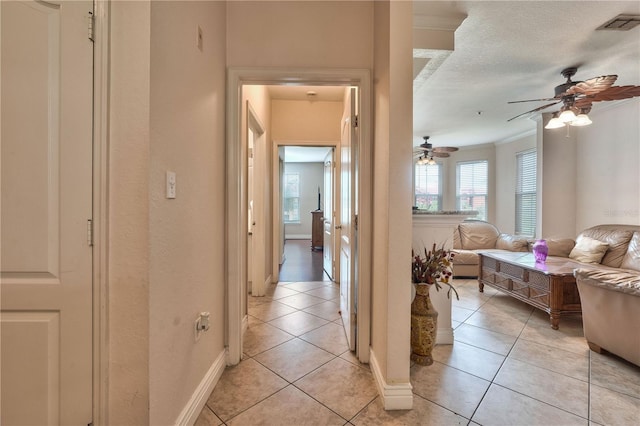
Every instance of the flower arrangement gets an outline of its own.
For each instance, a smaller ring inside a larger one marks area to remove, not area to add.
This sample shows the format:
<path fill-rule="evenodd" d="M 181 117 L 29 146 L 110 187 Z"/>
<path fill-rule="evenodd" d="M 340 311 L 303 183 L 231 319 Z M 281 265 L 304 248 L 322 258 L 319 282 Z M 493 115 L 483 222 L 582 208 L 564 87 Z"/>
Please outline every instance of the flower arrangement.
<path fill-rule="evenodd" d="M 450 250 L 444 249 L 444 246 L 437 248 L 434 242 L 432 249 L 428 251 L 424 247 L 424 258 L 420 253 L 416 254 L 412 249 L 412 283 L 417 284 L 426 284 L 428 285 L 435 284 L 437 290 L 442 289 L 440 283 L 448 284 L 449 288 L 447 292 L 449 298 L 452 290 L 459 301 L 459 296 L 456 290 L 449 281 L 452 279 L 452 262 L 455 254 Z"/>

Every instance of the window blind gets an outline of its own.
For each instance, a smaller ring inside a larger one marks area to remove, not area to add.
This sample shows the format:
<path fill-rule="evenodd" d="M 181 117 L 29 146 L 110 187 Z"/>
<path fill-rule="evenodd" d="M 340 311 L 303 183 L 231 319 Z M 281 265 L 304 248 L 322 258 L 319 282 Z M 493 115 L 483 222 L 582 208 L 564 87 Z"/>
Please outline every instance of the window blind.
<path fill-rule="evenodd" d="M 414 191 L 414 195 L 415 205 L 420 209 L 431 211 L 437 211 L 441 210 L 441 165 L 437 162 L 435 165 L 419 164 L 415 164 Z"/>
<path fill-rule="evenodd" d="M 299 173 L 284 173 L 284 180 L 283 215 L 285 223 L 294 222 L 300 222 L 299 193 L 300 182 Z"/>
<path fill-rule="evenodd" d="M 516 154 L 516 208 L 515 233 L 519 235 L 531 236 L 535 236 L 536 230 L 536 207 L 537 203 L 536 186 L 536 177 L 537 155 L 535 150 L 529 150 Z"/>
<path fill-rule="evenodd" d="M 482 159 L 481 161 L 463 162 L 457 163 L 457 182 L 456 189 L 457 209 L 462 211 L 467 210 L 475 210 L 479 212 L 477 219 L 486 220 L 487 216 L 486 205 L 487 207 L 488 181 L 488 161 Z"/>

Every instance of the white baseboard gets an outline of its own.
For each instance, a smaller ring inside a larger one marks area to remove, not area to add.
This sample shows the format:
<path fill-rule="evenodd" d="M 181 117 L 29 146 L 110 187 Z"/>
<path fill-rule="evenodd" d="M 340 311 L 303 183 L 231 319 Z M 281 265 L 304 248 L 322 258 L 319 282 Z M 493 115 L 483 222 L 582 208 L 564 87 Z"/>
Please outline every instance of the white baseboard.
<path fill-rule="evenodd" d="M 447 328 L 439 328 L 437 329 L 436 340 L 435 344 L 453 344 L 454 342 L 454 332 L 453 328 L 449 327 L 445 327 Z"/>
<path fill-rule="evenodd" d="M 311 235 L 309 234 L 289 234 L 285 235 L 285 240 L 311 240 Z"/>
<path fill-rule="evenodd" d="M 374 352 L 370 349 L 370 358 L 369 362 L 371 370 L 372 370 L 378 391 L 382 399 L 384 408 L 386 410 L 405 410 L 412 409 L 413 405 L 413 397 L 412 386 L 410 382 L 391 385 L 387 384 L 381 370 Z"/>
<path fill-rule="evenodd" d="M 175 422 L 176 425 L 185 426 L 190 426 L 194 424 L 206 403 L 207 400 L 221 376 L 226 366 L 226 352 L 223 350 L 214 361 Z"/>

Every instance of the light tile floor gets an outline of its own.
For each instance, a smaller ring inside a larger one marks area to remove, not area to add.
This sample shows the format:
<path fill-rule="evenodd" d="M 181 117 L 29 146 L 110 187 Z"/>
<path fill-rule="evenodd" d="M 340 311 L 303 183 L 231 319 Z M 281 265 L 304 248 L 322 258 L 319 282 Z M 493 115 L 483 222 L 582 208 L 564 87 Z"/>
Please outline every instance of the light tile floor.
<path fill-rule="evenodd" d="M 436 345 L 433 366 L 412 365 L 411 374 L 414 396 L 414 409 L 405 411 L 384 411 L 369 367 L 358 362 L 349 350 L 339 317 L 339 287 L 329 282 L 282 283 L 271 286 L 266 297 L 249 299 L 249 325 L 244 344 L 245 357 L 239 365 L 226 369 L 195 425 L 492 425 L 640 425 L 640 368 L 610 355 L 600 355 L 590 351 L 583 336 L 581 317 L 562 318 L 559 330 L 551 330 L 547 314 L 487 287 L 484 294 L 478 292 L 476 280 L 454 280 L 461 299 L 453 302 L 454 345 Z"/>

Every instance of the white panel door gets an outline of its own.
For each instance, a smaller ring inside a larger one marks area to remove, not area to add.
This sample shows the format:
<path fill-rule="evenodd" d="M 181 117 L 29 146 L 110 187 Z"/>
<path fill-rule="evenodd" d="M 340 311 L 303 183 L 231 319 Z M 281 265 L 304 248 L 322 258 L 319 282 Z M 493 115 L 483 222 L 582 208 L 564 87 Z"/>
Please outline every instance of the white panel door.
<path fill-rule="evenodd" d="M 350 349 L 355 351 L 356 337 L 356 278 L 357 252 L 356 241 L 357 225 L 355 221 L 357 198 L 356 186 L 357 182 L 356 155 L 357 151 L 356 96 L 356 88 L 350 88 L 345 98 L 341 128 L 340 183 L 340 224 L 334 227 L 341 232 L 336 233 L 336 238 L 340 237 L 340 308 L 343 323 Z"/>
<path fill-rule="evenodd" d="M 88 220 L 92 218 L 92 43 L 88 38 L 88 14 L 92 9 L 92 1 L 59 2 L 55 4 L 42 1 L 2 2 L 0 6 L 1 22 L 1 242 L 1 401 L 0 423 L 7 425 L 48 425 L 65 424 L 86 425 L 92 421 L 92 250 L 88 240 Z"/>
<path fill-rule="evenodd" d="M 323 246 L 323 269 L 331 280 L 335 280 L 334 261 L 333 253 L 335 244 L 333 228 L 334 218 L 334 205 L 333 201 L 334 191 L 334 160 L 333 162 L 334 148 L 327 155 L 324 160 L 324 214 L 323 227 L 324 231 Z"/>

